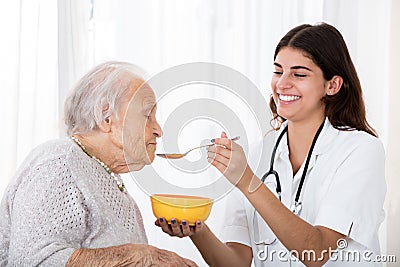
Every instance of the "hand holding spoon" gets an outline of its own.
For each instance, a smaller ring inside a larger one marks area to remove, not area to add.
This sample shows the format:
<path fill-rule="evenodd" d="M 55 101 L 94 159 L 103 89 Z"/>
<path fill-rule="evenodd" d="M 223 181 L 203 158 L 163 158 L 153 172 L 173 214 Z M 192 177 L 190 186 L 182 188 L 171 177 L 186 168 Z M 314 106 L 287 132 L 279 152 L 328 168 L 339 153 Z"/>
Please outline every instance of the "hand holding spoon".
<path fill-rule="evenodd" d="M 214 145 L 215 144 L 207 144 L 209 145 L 205 145 L 193 148 L 189 150 L 182 154 L 178 153 L 173 153 L 155 154 L 158 156 L 163 158 L 172 159 L 179 159 L 184 157 L 190 152 L 196 149 L 202 148 Z M 236 136 L 238 137 L 231 138 L 231 141 L 236 141 L 240 139 L 240 136 Z"/>

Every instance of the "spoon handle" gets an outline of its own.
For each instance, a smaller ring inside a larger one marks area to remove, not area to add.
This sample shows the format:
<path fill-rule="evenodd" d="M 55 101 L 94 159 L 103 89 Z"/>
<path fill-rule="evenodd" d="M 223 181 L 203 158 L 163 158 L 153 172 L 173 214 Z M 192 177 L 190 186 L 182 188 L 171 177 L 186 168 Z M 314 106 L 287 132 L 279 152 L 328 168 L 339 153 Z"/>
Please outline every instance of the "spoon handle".
<path fill-rule="evenodd" d="M 231 141 L 236 141 L 240 139 L 240 136 L 235 136 L 237 137 L 231 138 Z"/>
<path fill-rule="evenodd" d="M 213 146 L 214 144 L 213 142 L 212 144 L 204 145 L 197 147 L 193 148 L 189 150 L 185 153 L 183 154 L 186 155 L 190 152 L 196 149 L 198 149 L 206 147 Z M 240 136 L 236 136 L 236 137 L 229 139 L 232 141 L 236 141 L 240 139 Z"/>
<path fill-rule="evenodd" d="M 215 144 L 213 143 L 205 145 L 204 145 L 197 147 L 191 149 L 182 154 L 178 153 L 164 154 L 155 154 L 158 156 L 163 158 L 172 159 L 179 159 L 185 156 L 190 152 L 196 149 L 212 146 Z M 240 136 L 235 136 L 237 137 L 231 138 L 232 141 L 236 141 L 240 139 Z"/>

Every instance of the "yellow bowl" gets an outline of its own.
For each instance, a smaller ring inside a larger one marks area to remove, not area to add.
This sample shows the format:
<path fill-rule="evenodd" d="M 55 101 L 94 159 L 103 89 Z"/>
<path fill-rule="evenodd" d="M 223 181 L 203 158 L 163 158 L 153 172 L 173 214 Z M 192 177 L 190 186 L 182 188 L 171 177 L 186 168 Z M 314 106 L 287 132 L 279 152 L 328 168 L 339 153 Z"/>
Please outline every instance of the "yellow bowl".
<path fill-rule="evenodd" d="M 208 217 L 211 211 L 213 200 L 209 198 L 202 197 L 196 196 L 174 195 L 166 194 L 156 194 L 151 196 L 151 201 L 153 213 L 158 219 L 162 217 L 166 219 L 169 224 L 171 219 L 175 218 L 180 225 L 182 220 L 186 220 L 189 225 L 194 225 L 197 220 L 205 221 Z"/>

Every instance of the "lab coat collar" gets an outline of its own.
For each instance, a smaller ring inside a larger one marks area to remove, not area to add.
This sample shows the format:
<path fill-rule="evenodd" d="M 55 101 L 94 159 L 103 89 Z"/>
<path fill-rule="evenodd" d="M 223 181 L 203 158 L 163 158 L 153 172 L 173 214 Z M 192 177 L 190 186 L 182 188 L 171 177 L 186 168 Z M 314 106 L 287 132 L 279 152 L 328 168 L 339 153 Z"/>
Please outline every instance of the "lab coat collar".
<path fill-rule="evenodd" d="M 328 118 L 325 118 L 324 126 L 318 138 L 314 148 L 313 155 L 318 155 L 322 154 L 328 150 L 329 150 L 331 145 L 330 145 L 334 140 L 334 138 L 338 136 L 340 131 L 337 129 L 333 127 Z M 285 154 L 289 155 L 289 151 L 287 143 L 287 134 L 285 134 L 282 138 L 276 152 L 277 156 L 285 155 Z M 286 121 L 285 121 L 280 128 L 275 137 L 275 144 L 280 134 L 286 126 L 288 122 Z"/>

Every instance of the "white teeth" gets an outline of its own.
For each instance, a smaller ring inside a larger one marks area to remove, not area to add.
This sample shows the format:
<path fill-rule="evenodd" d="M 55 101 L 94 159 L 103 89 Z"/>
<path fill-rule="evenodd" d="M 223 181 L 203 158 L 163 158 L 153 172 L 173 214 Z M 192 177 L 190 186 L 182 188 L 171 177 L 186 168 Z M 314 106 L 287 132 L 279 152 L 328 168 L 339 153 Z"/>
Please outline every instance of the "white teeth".
<path fill-rule="evenodd" d="M 300 97 L 301 96 L 289 95 L 283 95 L 279 94 L 279 99 L 283 101 L 294 101 L 299 99 Z"/>

